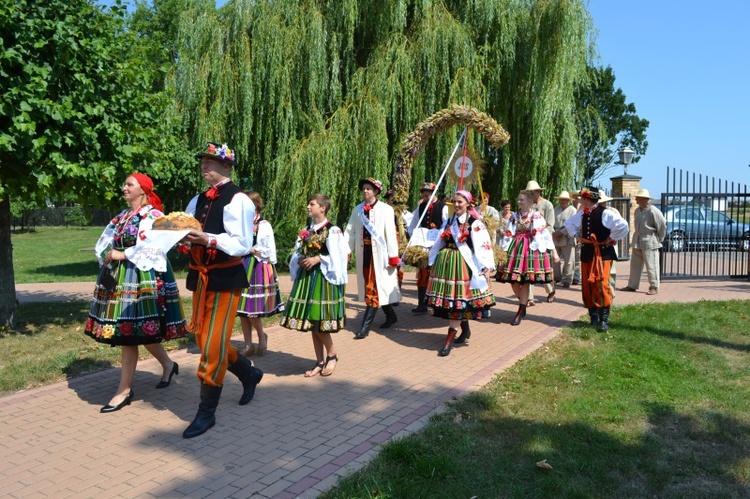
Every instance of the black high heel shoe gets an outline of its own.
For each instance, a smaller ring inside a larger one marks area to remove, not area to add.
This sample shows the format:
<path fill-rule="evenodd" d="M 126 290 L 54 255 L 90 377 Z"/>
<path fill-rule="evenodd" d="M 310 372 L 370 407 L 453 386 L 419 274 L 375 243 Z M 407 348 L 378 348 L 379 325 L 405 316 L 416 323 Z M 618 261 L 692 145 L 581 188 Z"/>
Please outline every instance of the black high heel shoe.
<path fill-rule="evenodd" d="M 118 404 L 113 406 L 109 404 L 106 405 L 100 409 L 100 413 L 109 413 L 113 412 L 118 411 L 126 405 L 130 405 L 134 396 L 133 390 L 131 389 L 128 395 Z"/>
<path fill-rule="evenodd" d="M 517 312 L 513 320 L 510 324 L 513 326 L 516 326 L 520 324 L 522 320 L 526 315 L 526 310 L 527 306 L 525 305 L 519 305 L 518 311 Z"/>
<path fill-rule="evenodd" d="M 170 385 L 172 377 L 179 374 L 179 366 L 177 362 L 173 362 L 173 366 L 169 375 L 169 377 L 167 381 L 160 380 L 158 384 L 156 385 L 155 389 L 160 389 L 168 387 Z"/>

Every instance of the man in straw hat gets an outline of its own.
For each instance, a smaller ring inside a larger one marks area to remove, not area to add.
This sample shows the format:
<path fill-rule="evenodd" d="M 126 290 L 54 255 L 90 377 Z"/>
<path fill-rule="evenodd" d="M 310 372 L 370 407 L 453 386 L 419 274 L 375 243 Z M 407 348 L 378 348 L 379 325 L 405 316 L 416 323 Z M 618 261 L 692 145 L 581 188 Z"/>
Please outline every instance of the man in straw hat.
<path fill-rule="evenodd" d="M 263 372 L 253 366 L 251 361 L 240 355 L 230 342 L 231 334 L 242 292 L 249 285 L 241 258 L 250 253 L 253 246 L 253 223 L 255 207 L 249 197 L 230 180 L 231 169 L 235 162 L 235 153 L 225 145 L 209 142 L 204 152 L 195 155 L 201 162 L 202 178 L 211 188 L 192 199 L 185 211 L 201 223 L 202 231 L 191 230 L 184 240 L 190 243 L 190 269 L 186 282 L 187 288 L 193 292 L 193 313 L 189 330 L 195 334 L 197 344 L 202 352 L 197 374 L 201 382 L 199 409 L 194 419 L 182 435 L 187 439 L 203 434 L 215 424 L 215 411 L 218 404 L 227 370 L 237 376 L 243 385 L 243 393 L 238 404 L 245 405 L 253 398 L 256 387 L 263 377 Z"/>
<path fill-rule="evenodd" d="M 532 180 L 527 183 L 526 190 L 534 192 L 534 209 L 542 216 L 545 221 L 547 230 L 552 236 L 555 216 L 554 211 L 554 207 L 550 201 L 542 197 L 542 188 L 536 181 Z M 547 295 L 547 302 L 552 303 L 555 298 L 554 278 L 553 281 L 548 283 L 544 283 L 544 288 Z M 534 298 L 533 287 L 530 287 L 529 294 L 529 305 L 534 305 Z"/>
<path fill-rule="evenodd" d="M 410 237 L 414 235 L 415 230 L 420 229 L 419 244 L 429 250 L 436 239 L 428 236 L 432 230 L 436 236 L 443 223 L 449 216 L 449 211 L 446 204 L 433 195 L 437 185 L 432 182 L 426 182 L 421 185 L 420 192 L 420 203 L 412 214 L 411 222 L 407 230 Z M 429 309 L 426 304 L 426 293 L 430 272 L 429 266 L 425 265 L 425 267 L 417 269 L 418 306 L 411 311 L 415 313 L 427 313 Z M 419 223 L 421 217 L 421 225 Z"/>
<path fill-rule="evenodd" d="M 581 244 L 577 239 L 576 241 L 574 253 L 574 268 L 572 284 L 575 285 L 579 285 L 581 281 L 581 271 L 580 260 Z M 571 203 L 577 211 L 582 210 L 580 198 L 580 190 L 570 191 Z"/>
<path fill-rule="evenodd" d="M 666 221 L 660 210 L 650 204 L 651 199 L 648 189 L 641 189 L 634 195 L 638 207 L 635 211 L 635 223 L 631 246 L 630 273 L 628 285 L 621 290 L 626 291 L 637 291 L 640 282 L 644 264 L 646 268 L 649 284 L 647 295 L 658 295 L 659 283 L 659 250 L 666 235 Z"/>
<path fill-rule="evenodd" d="M 378 201 L 377 197 L 382 191 L 382 182 L 373 178 L 359 180 L 358 186 L 363 196 L 364 201 L 355 207 L 344 232 L 350 248 L 355 251 L 358 283 L 358 299 L 365 302 L 366 307 L 361 326 L 354 339 L 364 339 L 368 334 L 378 308 L 381 305 L 387 319 L 380 327 L 384 329 L 390 328 L 398 320 L 393 304 L 400 302 L 401 296 L 398 284 L 397 272 L 400 261 L 394 211 L 388 204 Z"/>
<path fill-rule="evenodd" d="M 565 221 L 576 213 L 576 209 L 570 203 L 571 199 L 568 191 L 562 191 L 558 197 L 559 206 L 555 208 L 553 240 L 555 244 L 560 260 L 553 265 L 555 281 L 560 283 L 563 288 L 569 288 L 572 282 L 575 263 L 575 239 L 567 234 L 564 228 Z"/>
<path fill-rule="evenodd" d="M 620 256 L 617 253 L 617 246 L 613 246 L 615 251 L 615 253 L 618 258 L 612 261 L 610 269 L 610 286 L 612 293 L 613 298 L 617 297 L 616 296 L 616 280 L 617 276 L 616 263 Z M 597 204 L 598 204 L 607 210 L 613 211 L 617 216 L 621 216 L 621 213 L 613 206 L 608 205 L 609 200 L 610 201 L 614 199 L 607 195 L 604 191 L 600 189 L 599 194 L 600 198 Z"/>
<path fill-rule="evenodd" d="M 629 228 L 627 221 L 613 211 L 598 205 L 599 192 L 592 188 L 583 188 L 580 192 L 582 209 L 566 221 L 564 226 L 569 235 L 578 237 L 582 244 L 581 254 L 582 292 L 584 306 L 588 309 L 592 326 L 597 327 L 599 331 L 607 331 L 610 311 L 613 295 L 609 280 L 611 262 L 617 258 L 613 245 L 628 234 Z"/>

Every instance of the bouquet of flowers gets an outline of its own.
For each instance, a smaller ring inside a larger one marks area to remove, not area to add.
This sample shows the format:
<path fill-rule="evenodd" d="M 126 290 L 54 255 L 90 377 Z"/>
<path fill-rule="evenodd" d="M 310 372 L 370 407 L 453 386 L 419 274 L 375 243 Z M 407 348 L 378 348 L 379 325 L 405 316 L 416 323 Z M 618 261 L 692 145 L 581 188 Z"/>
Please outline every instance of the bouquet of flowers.
<path fill-rule="evenodd" d="M 298 235 L 300 241 L 300 245 L 298 249 L 298 253 L 307 257 L 319 256 L 328 236 L 328 228 L 326 227 L 319 232 L 318 232 L 307 229 L 302 230 Z"/>

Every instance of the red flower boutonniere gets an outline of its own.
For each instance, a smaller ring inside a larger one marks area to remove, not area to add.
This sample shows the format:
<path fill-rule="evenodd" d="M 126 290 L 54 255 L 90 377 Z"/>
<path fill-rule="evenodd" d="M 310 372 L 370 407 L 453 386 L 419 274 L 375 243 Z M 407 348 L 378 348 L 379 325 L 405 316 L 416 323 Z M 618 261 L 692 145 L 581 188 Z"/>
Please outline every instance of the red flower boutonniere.
<path fill-rule="evenodd" d="M 440 236 L 442 239 L 447 240 L 451 238 L 452 237 L 451 233 L 452 232 L 448 229 L 442 232 Z"/>
<path fill-rule="evenodd" d="M 584 209 L 583 212 L 584 215 L 589 215 L 591 211 L 590 209 Z"/>
<path fill-rule="evenodd" d="M 211 187 L 206 193 L 206 197 L 211 200 L 214 200 L 219 197 L 219 191 L 216 187 Z"/>
<path fill-rule="evenodd" d="M 462 243 L 466 242 L 470 235 L 470 232 L 465 230 L 462 230 L 459 237 L 459 242 Z"/>
<path fill-rule="evenodd" d="M 511 231 L 507 230 L 505 232 L 505 237 L 512 237 L 512 235 Z"/>
<path fill-rule="evenodd" d="M 184 254 L 188 254 L 190 250 L 189 249 L 187 245 L 183 244 L 178 244 L 176 248 L 178 252 Z"/>

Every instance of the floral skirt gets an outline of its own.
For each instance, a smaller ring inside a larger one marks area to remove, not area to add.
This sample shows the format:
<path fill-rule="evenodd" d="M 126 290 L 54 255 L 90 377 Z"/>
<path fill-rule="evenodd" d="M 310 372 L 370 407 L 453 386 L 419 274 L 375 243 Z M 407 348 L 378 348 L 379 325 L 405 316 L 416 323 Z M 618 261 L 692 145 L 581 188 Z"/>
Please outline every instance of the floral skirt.
<path fill-rule="evenodd" d="M 491 316 L 489 308 L 495 305 L 494 296 L 489 288 L 483 291 L 470 288 L 471 272 L 458 250 L 453 248 L 444 248 L 439 251 L 434 264 L 431 268 L 426 294 L 427 305 L 432 308 L 434 316 L 443 318 L 456 320 L 473 319 L 477 320 Z"/>
<path fill-rule="evenodd" d="M 99 342 L 112 345 L 133 345 L 150 344 L 186 336 L 186 321 L 176 282 L 171 267 L 168 262 L 166 272 L 141 271 L 128 260 L 120 263 L 114 274 L 117 284 L 116 288 L 110 293 L 100 284 L 104 273 L 109 271 L 105 265 L 100 269 L 93 300 L 84 332 Z"/>
<path fill-rule="evenodd" d="M 345 317 L 345 285 L 333 285 L 325 279 L 320 269 L 320 264 L 309 270 L 300 267 L 297 277 L 294 282 L 280 325 L 289 329 L 301 331 L 337 332 L 344 327 Z"/>
<path fill-rule="evenodd" d="M 249 317 L 258 317 L 274 315 L 283 311 L 284 309 L 275 268 L 273 264 L 259 261 L 251 255 L 243 259 L 249 284 L 248 288 L 243 291 L 237 314 L 240 316 Z"/>
<path fill-rule="evenodd" d="M 516 237 L 512 240 L 507 250 L 508 260 L 504 268 L 496 273 L 496 281 L 510 283 L 548 283 L 553 281 L 553 269 L 550 260 L 550 251 L 544 252 L 530 249 L 531 237 L 526 235 Z"/>

